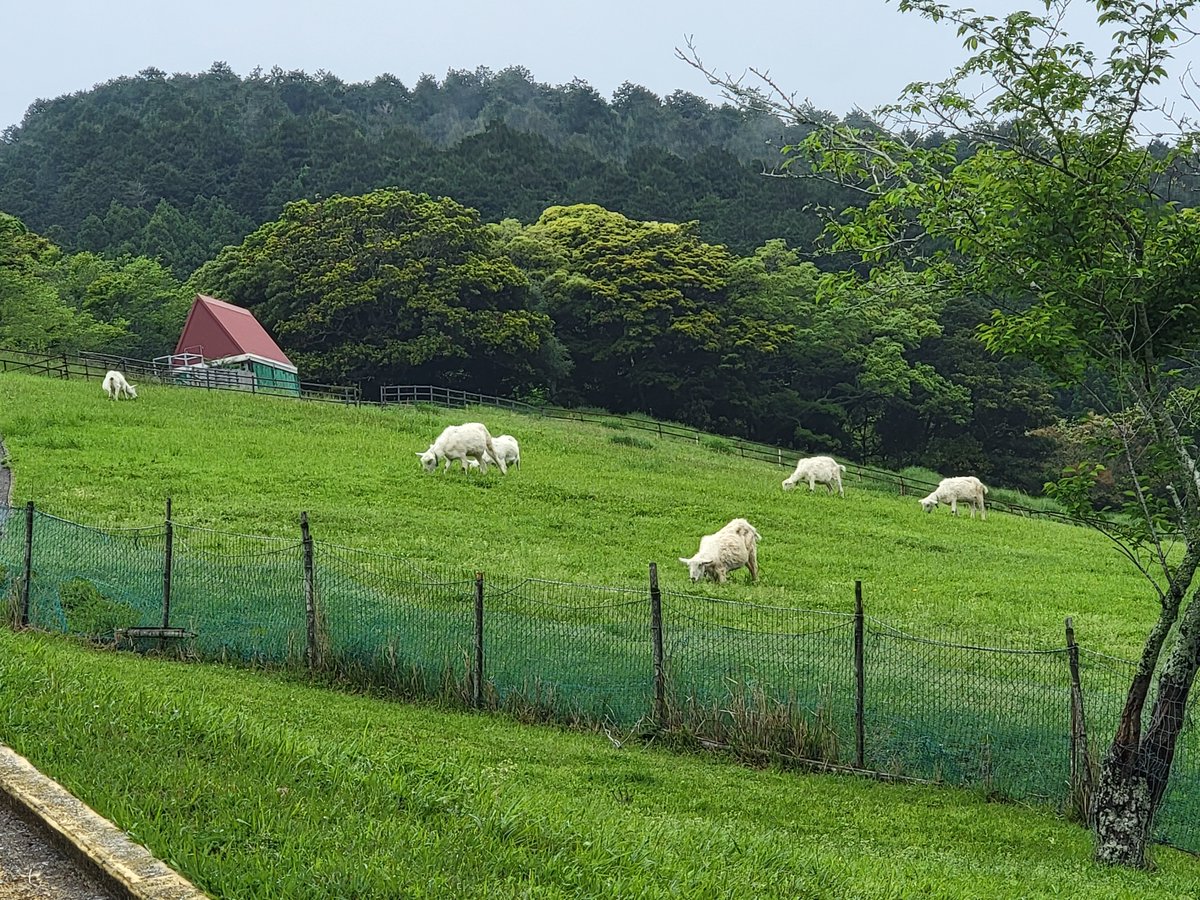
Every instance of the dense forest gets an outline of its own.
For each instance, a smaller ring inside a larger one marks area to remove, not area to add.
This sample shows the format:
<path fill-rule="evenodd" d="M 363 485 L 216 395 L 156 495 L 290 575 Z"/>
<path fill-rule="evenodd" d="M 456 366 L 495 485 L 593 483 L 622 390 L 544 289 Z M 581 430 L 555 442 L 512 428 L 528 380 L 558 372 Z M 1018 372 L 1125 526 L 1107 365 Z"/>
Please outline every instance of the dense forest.
<path fill-rule="evenodd" d="M 0 207 L 68 250 L 143 255 L 159 259 L 181 278 L 260 224 L 278 217 L 287 201 L 359 194 L 384 186 L 453 197 L 493 222 L 507 217 L 530 223 L 551 205 L 592 202 L 634 218 L 681 222 L 695 220 L 704 238 L 743 253 L 775 237 L 806 247 L 818 233 L 817 221 L 806 209 L 835 199 L 821 182 L 761 177 L 778 163 L 780 147 L 803 136 L 766 114 L 750 114 L 679 91 L 663 99 L 639 86 L 624 84 L 608 102 L 583 81 L 555 87 L 535 83 L 525 69 L 451 71 L 441 82 L 425 76 L 410 89 L 388 75 L 363 84 L 347 84 L 326 73 L 270 71 L 241 78 L 220 62 L 201 75 L 167 75 L 154 69 L 106 83 L 92 90 L 32 105 L 21 124 L 6 130 L 0 142 Z"/>
<path fill-rule="evenodd" d="M 217 63 L 203 75 L 169 75 L 153 70 L 35 105 L 0 138 L 0 346 L 52 351 L 91 349 L 149 358 L 170 352 L 193 295 L 207 292 L 252 309 L 299 366 L 304 380 L 363 384 L 426 382 L 662 416 L 721 432 L 896 466 L 919 464 L 1037 490 L 1055 463 L 1052 434 L 1069 403 L 1033 365 L 987 354 L 976 335 L 991 310 L 985 299 L 885 292 L 852 296 L 821 288 L 845 263 L 818 248 L 822 209 L 856 202 L 818 178 L 776 176 L 782 147 L 805 136 L 771 116 L 713 104 L 681 90 L 664 99 L 628 83 L 607 100 L 586 84 L 540 85 L 523 69 L 456 71 L 406 87 L 391 76 L 349 85 L 326 73 L 256 72 L 244 78 Z M 1194 184 L 1180 181 L 1174 198 L 1195 201 Z"/>

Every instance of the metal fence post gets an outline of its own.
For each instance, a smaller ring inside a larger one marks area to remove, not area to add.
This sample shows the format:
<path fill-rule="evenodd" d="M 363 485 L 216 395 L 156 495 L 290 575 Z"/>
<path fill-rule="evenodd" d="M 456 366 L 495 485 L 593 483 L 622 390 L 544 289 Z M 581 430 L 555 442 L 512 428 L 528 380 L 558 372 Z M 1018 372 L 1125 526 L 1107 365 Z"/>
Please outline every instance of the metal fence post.
<path fill-rule="evenodd" d="M 301 511 L 300 522 L 302 541 L 304 592 L 306 623 L 306 653 L 308 669 L 314 669 L 318 663 L 317 651 L 317 632 L 313 557 L 313 543 L 306 511 Z"/>
<path fill-rule="evenodd" d="M 26 503 L 25 518 L 24 577 L 22 582 L 21 599 L 20 624 L 23 628 L 29 626 L 30 599 L 32 572 L 33 533 L 35 513 L 35 502 L 31 500 Z"/>
<path fill-rule="evenodd" d="M 651 562 L 649 566 L 649 577 L 651 616 L 651 630 L 653 661 L 653 676 L 654 704 L 653 715 L 656 726 L 661 728 L 666 726 L 665 677 L 661 596 L 658 579 L 657 563 Z"/>
<path fill-rule="evenodd" d="M 164 629 L 170 627 L 170 612 L 173 560 L 173 536 L 172 503 L 171 497 L 167 497 L 166 502 L 165 533 L 165 546 L 163 580 L 162 615 L 162 625 Z"/>
<path fill-rule="evenodd" d="M 483 699 L 484 645 L 484 572 L 475 572 L 474 610 L 474 661 L 471 686 L 472 690 L 472 705 L 476 708 L 481 708 Z"/>
<path fill-rule="evenodd" d="M 864 612 L 862 594 L 862 581 L 855 580 L 854 647 L 855 686 L 855 767 L 865 769 L 865 681 L 864 658 Z"/>

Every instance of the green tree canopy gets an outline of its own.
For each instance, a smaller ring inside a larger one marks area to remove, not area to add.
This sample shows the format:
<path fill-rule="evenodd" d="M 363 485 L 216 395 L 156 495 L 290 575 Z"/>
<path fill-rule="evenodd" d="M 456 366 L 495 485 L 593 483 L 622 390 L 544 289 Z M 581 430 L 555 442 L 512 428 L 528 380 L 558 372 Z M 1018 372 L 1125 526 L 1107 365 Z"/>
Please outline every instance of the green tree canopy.
<path fill-rule="evenodd" d="M 64 301 L 53 283 L 53 273 L 64 260 L 61 251 L 46 239 L 31 232 L 15 217 L 0 212 L 0 347 L 37 352 L 68 352 L 101 348 L 125 334 L 127 322 L 117 319 L 106 323 L 98 322 L 89 312 L 77 308 Z"/>
<path fill-rule="evenodd" d="M 289 204 L 280 219 L 256 230 L 239 246 L 226 248 L 214 261 L 200 268 L 191 281 L 195 289 L 250 308 L 290 355 L 306 379 L 375 384 L 397 381 L 445 383 L 500 393 L 542 386 L 557 376 L 552 364 L 550 319 L 531 308 L 528 279 L 496 248 L 491 234 L 474 211 L 449 199 L 386 189 L 365 195 Z"/>
<path fill-rule="evenodd" d="M 702 242 L 693 225 L 636 221 L 593 204 L 550 208 L 525 232 L 525 252 L 541 282 L 539 292 L 574 365 L 577 399 L 682 418 L 699 424 L 729 426 L 747 415 L 738 376 L 754 353 L 774 353 L 787 331 L 744 309 L 735 312 L 726 295 L 734 257 L 722 246 Z M 540 245 L 540 253 L 527 250 Z"/>

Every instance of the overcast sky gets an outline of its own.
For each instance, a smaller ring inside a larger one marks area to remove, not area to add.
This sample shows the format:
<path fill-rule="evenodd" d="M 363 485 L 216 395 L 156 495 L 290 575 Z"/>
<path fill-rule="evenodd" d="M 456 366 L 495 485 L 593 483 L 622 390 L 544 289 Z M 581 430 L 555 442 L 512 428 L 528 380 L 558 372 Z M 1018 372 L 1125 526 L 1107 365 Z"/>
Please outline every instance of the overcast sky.
<path fill-rule="evenodd" d="M 691 34 L 706 63 L 722 71 L 739 72 L 748 66 L 767 68 L 789 90 L 838 115 L 892 101 L 909 81 L 939 79 L 966 56 L 952 27 L 897 12 L 894 0 L 793 0 L 789 3 L 744 3 L 703 0 L 518 0 L 514 3 L 474 0 L 415 3 L 375 0 L 211 0 L 183 5 L 154 0 L 61 0 L 48 4 L 5 2 L 0 55 L 0 129 L 19 122 L 32 101 L 87 89 L 112 78 L 153 67 L 172 73 L 204 71 L 219 59 L 243 76 L 255 68 L 325 69 L 347 82 L 367 81 L 387 71 L 410 86 L 425 72 L 441 78 L 449 68 L 526 66 L 538 81 L 557 85 L 581 77 L 607 97 L 626 79 L 664 95 L 680 88 L 715 100 L 719 97 L 698 73 L 675 58 L 674 51 Z M 1076 0 L 1079 14 L 1073 34 L 1090 41 L 1098 34 L 1081 0 Z M 977 10 L 999 13 L 1035 3 L 1002 0 L 976 0 Z"/>

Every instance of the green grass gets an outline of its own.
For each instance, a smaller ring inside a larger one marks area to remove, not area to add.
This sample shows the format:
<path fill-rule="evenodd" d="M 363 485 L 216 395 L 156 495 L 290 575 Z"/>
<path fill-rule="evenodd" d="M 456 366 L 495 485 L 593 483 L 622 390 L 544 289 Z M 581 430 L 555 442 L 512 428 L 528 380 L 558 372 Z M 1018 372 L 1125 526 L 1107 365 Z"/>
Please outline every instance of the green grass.
<path fill-rule="evenodd" d="M 741 514 L 763 532 L 761 583 L 699 587 L 708 597 L 847 612 L 856 578 L 864 579 L 869 614 L 918 634 L 980 644 L 1061 643 L 1061 618 L 1072 614 L 1084 645 L 1120 655 L 1134 652 L 1153 612 L 1138 581 L 1103 539 L 1087 530 L 995 513 L 987 522 L 921 513 L 914 497 L 899 498 L 848 477 L 846 498 L 779 490 L 785 468 L 739 459 L 720 438 L 695 444 L 633 434 L 617 427 L 545 420 L 493 410 L 347 408 L 145 385 L 137 403 L 106 403 L 94 384 L 0 375 L 0 429 L 12 454 L 17 502 L 32 496 L 44 512 L 109 527 L 153 524 L 168 493 L 175 502 L 178 547 L 173 624 L 197 624 L 205 655 L 297 661 L 303 630 L 296 549 L 298 510 L 308 509 L 318 541 L 367 549 L 367 553 L 318 546 L 318 587 L 326 631 L 345 672 L 411 691 L 461 698 L 470 631 L 470 573 L 488 572 L 488 702 L 528 720 L 607 717 L 628 727 L 649 710 L 644 577 L 649 560 L 661 563 L 672 703 L 692 704 L 683 724 L 743 745 L 800 748 L 845 760 L 848 629 L 816 616 L 686 600 L 674 592 L 693 589 L 674 557 L 693 553 L 700 535 Z M 233 801 L 200 804 L 208 825 L 187 824 L 205 785 L 243 777 L 189 765 L 179 771 L 183 812 L 156 786 L 153 811 L 132 811 L 140 835 L 152 824 L 190 875 L 214 865 L 223 879 L 230 846 L 249 841 L 242 881 L 221 889 L 237 897 L 258 877 L 294 887 L 303 876 L 260 871 L 278 860 L 290 872 L 316 858 L 330 878 L 327 896 L 419 894 L 414 885 L 433 884 L 433 895 L 518 893 L 510 874 L 525 865 L 538 893 L 635 893 L 740 896 L 729 884 L 766 877 L 762 895 L 903 896 L 946 880 L 925 861 L 873 879 L 869 864 L 852 854 L 809 848 L 795 858 L 753 842 L 740 845 L 767 862 L 715 873 L 707 858 L 729 848 L 707 832 L 665 862 L 629 851 L 641 882 L 606 857 L 586 872 L 567 833 L 582 822 L 608 846 L 665 847 L 657 822 L 623 833 L 566 807 L 475 808 L 439 781 L 430 788 L 489 836 L 495 814 L 521 850 L 486 843 L 491 860 L 451 882 L 431 874 L 447 860 L 427 853 L 432 844 L 456 859 L 479 834 L 458 829 L 405 847 L 398 858 L 416 872 L 411 883 L 395 880 L 374 849 L 346 838 L 300 837 L 309 822 L 343 815 L 348 800 L 311 801 L 303 821 L 278 826 L 298 841 L 289 862 L 280 837 L 244 837 L 264 824 Z M 915 651 L 879 637 L 868 653 L 868 764 L 973 783 L 1013 796 L 1062 800 L 1061 722 L 1058 657 L 971 657 L 967 678 L 961 651 Z M 161 537 L 123 533 L 101 536 L 42 518 L 36 554 L 45 576 L 35 580 L 35 605 L 100 634 L 134 616 L 152 624 L 161 588 Z M 424 475 L 414 458 L 445 425 L 475 419 L 521 438 L 523 466 L 509 475 Z M 267 773 L 300 732 L 289 716 L 206 719 L 204 711 L 183 730 L 230 757 L 262 755 Z M 364 723 L 347 756 L 334 749 L 322 772 L 352 796 L 369 796 L 361 761 L 391 746 Z M 60 699 L 29 729 L 25 746 L 56 747 L 74 712 Z M 124 714 L 110 721 L 134 740 L 129 755 L 178 755 L 172 736 L 140 731 Z M 876 801 L 881 818 L 902 823 L 900 840 L 925 848 L 919 821 L 901 808 L 920 792 Z M 611 607 L 609 595 L 586 588 L 521 583 L 523 575 L 637 588 L 631 607 Z M 243 709 L 233 697 L 269 689 L 253 676 L 221 671 L 228 693 L 213 709 Z M 106 760 L 89 760 L 78 780 L 88 798 L 107 791 Z M 91 662 L 56 644 L 35 644 L 63 656 L 62 670 L 91 680 Z M 713 763 L 693 760 L 713 808 L 740 789 L 706 782 Z M 1167 804 L 1168 834 L 1186 834 L 1188 811 L 1188 802 Z M 233 750 L 212 736 L 231 723 L 252 734 Z M 426 711 L 398 715 L 439 716 L 489 731 L 514 726 Z M 175 677 L 179 710 L 193 705 L 191 673 Z M 965 852 L 1005 869 L 983 839 Z M 272 535 L 267 542 L 223 536 L 203 528 Z M 1022 896 L 1063 890 L 1053 874 Z M 816 778 L 846 797 L 864 789 Z M 379 836 L 389 826 L 359 822 L 358 831 Z M 222 795 L 255 794 L 239 781 Z M 566 772 L 563 796 L 581 794 Z M 1030 710 L 1045 710 L 1053 721 L 1032 722 Z M 431 583 L 413 593 L 403 586 L 415 578 Z M 96 756 L 83 731 L 80 756 Z M 886 842 L 863 853 L 897 854 Z M 162 719 L 154 700 L 140 715 Z M 535 743 L 547 733 L 513 730 Z"/>
<path fill-rule="evenodd" d="M 214 896 L 245 898 L 449 897 L 962 898 L 1182 898 L 1198 896 L 1200 861 L 1163 848 L 1156 850 L 1157 870 L 1150 874 L 1091 866 L 1089 835 L 1043 811 L 988 803 L 973 792 L 880 784 L 861 779 L 749 769 L 711 755 L 695 756 L 629 744 L 617 751 L 605 737 L 519 726 L 501 717 L 455 713 L 428 706 L 394 704 L 302 685 L 285 676 L 85 650 L 63 639 L 0 632 L 0 736 Z"/>
<path fill-rule="evenodd" d="M 700 538 L 736 516 L 748 517 L 762 533 L 760 584 L 751 587 L 739 571 L 727 586 L 702 586 L 707 595 L 778 605 L 847 611 L 852 608 L 854 579 L 863 580 L 868 614 L 925 635 L 989 644 L 1062 644 L 1063 618 L 1073 615 L 1078 639 L 1087 647 L 1120 656 L 1135 654 L 1156 611 L 1153 598 L 1131 567 L 1102 537 L 1088 529 L 994 513 L 984 522 L 939 511 L 923 516 L 915 498 L 892 496 L 848 477 L 846 499 L 779 489 L 786 469 L 729 455 L 717 447 L 633 436 L 595 425 L 545 420 L 492 409 L 466 410 L 352 408 L 147 385 L 137 402 L 107 403 L 94 383 L 0 374 L 0 429 L 13 459 L 15 503 L 34 498 L 43 511 L 104 526 L 146 525 L 161 519 L 164 499 L 172 495 L 177 522 L 295 539 L 300 509 L 309 511 L 315 538 L 461 569 L 626 586 L 644 585 L 648 562 L 657 560 L 665 589 L 692 589 L 676 559 L 693 553 Z M 424 475 L 415 457 L 445 425 L 482 418 L 494 433 L 514 433 L 522 443 L 523 468 L 509 476 Z"/>

